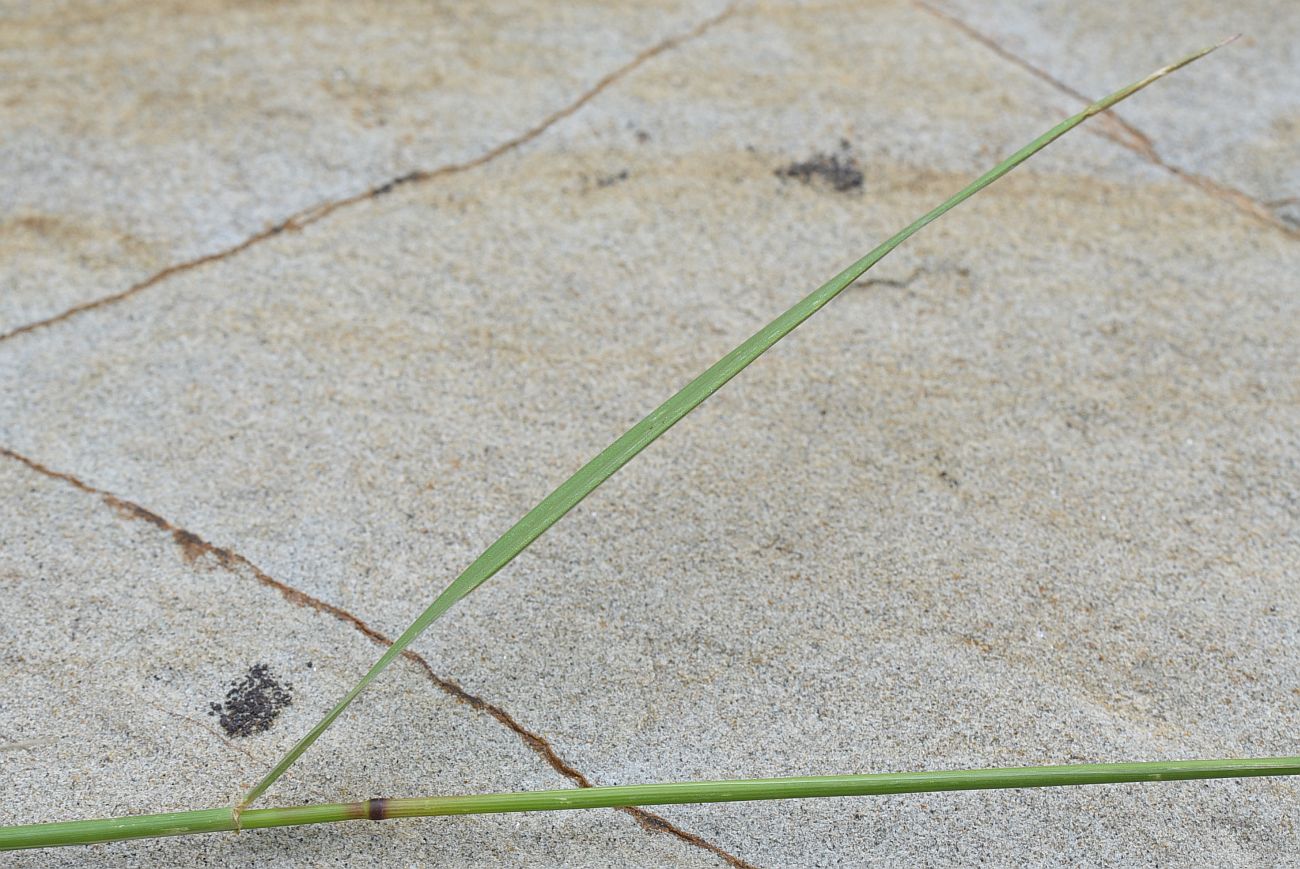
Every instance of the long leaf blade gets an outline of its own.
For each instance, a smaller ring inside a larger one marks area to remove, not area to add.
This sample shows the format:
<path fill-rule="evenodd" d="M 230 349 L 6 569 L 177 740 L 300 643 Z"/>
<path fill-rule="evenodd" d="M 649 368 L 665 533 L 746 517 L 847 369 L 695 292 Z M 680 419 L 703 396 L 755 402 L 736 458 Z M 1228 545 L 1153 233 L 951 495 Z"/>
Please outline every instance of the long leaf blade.
<path fill-rule="evenodd" d="M 780 340 L 841 293 L 849 285 L 915 233 L 999 179 L 1081 123 L 1139 91 L 1160 78 L 1210 53 L 1232 39 L 1193 53 L 1096 102 L 1047 131 L 976 179 L 968 186 L 885 241 L 780 315 L 703 372 L 578 470 L 492 544 L 432 602 L 346 695 L 245 795 L 236 810 L 241 811 L 259 797 L 322 735 L 362 691 L 441 615 L 500 570 L 625 464 Z"/>

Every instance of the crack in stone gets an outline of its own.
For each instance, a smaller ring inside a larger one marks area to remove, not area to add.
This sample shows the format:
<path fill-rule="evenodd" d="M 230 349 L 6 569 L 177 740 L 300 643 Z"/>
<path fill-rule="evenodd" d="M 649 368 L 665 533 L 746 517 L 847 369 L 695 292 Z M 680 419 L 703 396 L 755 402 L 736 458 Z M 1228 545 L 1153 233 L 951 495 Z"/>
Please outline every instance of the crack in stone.
<path fill-rule="evenodd" d="M 1271 210 L 1268 203 L 1261 202 L 1243 191 L 1204 175 L 1184 169 L 1165 160 L 1158 152 L 1151 137 L 1118 115 L 1114 108 L 1095 116 L 1101 123 L 1096 132 L 1137 154 L 1147 161 L 1183 181 L 1199 188 L 1213 197 L 1256 219 L 1271 225 L 1293 239 L 1300 239 L 1300 227 L 1294 226 Z M 980 44 L 1063 93 L 1085 104 L 1093 102 L 1093 98 L 1087 96 L 1042 68 L 1007 49 L 990 36 L 958 17 L 923 0 L 912 0 L 915 6 L 957 29 Z"/>
<path fill-rule="evenodd" d="M 908 288 L 918 279 L 927 273 L 927 267 L 916 267 L 906 278 L 873 278 L 865 280 L 860 280 L 851 285 L 852 289 L 860 290 L 871 287 Z"/>
<path fill-rule="evenodd" d="M 2 341 L 64 321 L 86 312 L 112 305 L 132 297 L 172 277 L 233 256 L 283 232 L 300 230 L 340 209 L 388 194 L 400 186 L 467 172 L 490 162 L 536 139 L 556 124 L 572 115 L 612 85 L 655 57 L 699 37 L 731 16 L 737 10 L 734 3 L 689 30 L 669 37 L 638 53 L 629 61 L 605 75 L 573 101 L 549 115 L 532 127 L 470 160 L 447 164 L 431 170 L 414 170 L 350 196 L 305 208 L 230 247 L 169 266 L 121 291 L 76 305 L 52 316 L 22 325 L 0 334 Z"/>
<path fill-rule="evenodd" d="M 275 590 L 289 603 L 328 615 L 352 627 L 377 645 L 387 647 L 394 641 L 347 610 L 311 595 L 272 577 L 244 556 L 232 550 L 215 545 L 138 504 L 91 485 L 71 474 L 54 470 L 16 451 L 0 446 L 0 454 L 22 464 L 38 474 L 64 482 L 85 493 L 97 496 L 126 519 L 145 522 L 170 535 L 188 564 L 209 556 L 224 569 L 235 574 L 249 573 L 259 583 Z M 592 787 L 593 783 L 586 775 L 563 758 L 545 737 L 527 728 L 502 707 L 469 692 L 454 680 L 437 674 L 427 660 L 415 651 L 407 649 L 401 655 L 420 668 L 431 683 L 454 699 L 490 716 L 515 734 L 553 769 L 580 787 Z M 677 826 L 661 815 L 636 807 L 617 808 L 632 818 L 646 831 L 670 835 L 687 844 L 712 853 L 736 869 L 758 868 L 697 835 Z"/>

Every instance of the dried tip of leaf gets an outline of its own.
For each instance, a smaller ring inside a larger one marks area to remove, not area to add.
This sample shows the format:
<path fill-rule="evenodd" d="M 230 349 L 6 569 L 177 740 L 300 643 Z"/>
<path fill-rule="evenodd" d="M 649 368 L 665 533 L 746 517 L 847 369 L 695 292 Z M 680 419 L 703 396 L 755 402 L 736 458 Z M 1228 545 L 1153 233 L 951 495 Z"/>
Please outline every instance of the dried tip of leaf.
<path fill-rule="evenodd" d="M 1238 33 L 1173 63 L 1159 69 L 1128 89 L 1126 95 L 1134 93 L 1155 81 L 1200 59 L 1239 38 L 1242 34 Z"/>

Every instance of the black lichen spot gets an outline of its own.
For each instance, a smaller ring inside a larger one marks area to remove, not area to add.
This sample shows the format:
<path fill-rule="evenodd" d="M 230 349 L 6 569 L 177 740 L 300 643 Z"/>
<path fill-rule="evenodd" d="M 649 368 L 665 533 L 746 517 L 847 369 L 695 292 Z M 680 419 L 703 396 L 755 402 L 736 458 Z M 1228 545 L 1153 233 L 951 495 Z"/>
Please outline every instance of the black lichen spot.
<path fill-rule="evenodd" d="M 807 185 L 818 179 L 829 185 L 837 192 L 848 192 L 859 189 L 863 186 L 864 176 L 856 160 L 850 152 L 851 145 L 847 139 L 841 139 L 839 152 L 830 154 L 818 153 L 808 160 L 801 162 L 795 162 L 776 170 L 777 177 L 797 179 Z"/>
<path fill-rule="evenodd" d="M 268 730 L 283 708 L 292 704 L 292 683 L 279 684 L 266 663 L 259 663 L 249 668 L 243 678 L 232 681 L 223 703 L 210 703 L 208 715 L 218 716 L 220 725 L 229 736 L 236 737 L 246 737 Z"/>

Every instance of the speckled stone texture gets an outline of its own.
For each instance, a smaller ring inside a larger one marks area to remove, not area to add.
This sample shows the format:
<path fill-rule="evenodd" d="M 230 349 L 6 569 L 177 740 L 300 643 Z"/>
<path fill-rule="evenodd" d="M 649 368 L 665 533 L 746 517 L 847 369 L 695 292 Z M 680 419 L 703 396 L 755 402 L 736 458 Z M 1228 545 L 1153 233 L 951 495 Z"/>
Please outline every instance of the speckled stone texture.
<path fill-rule="evenodd" d="M 1300 689 L 1300 444 L 1299 13 L 1285 4 L 1240 4 L 1230 13 L 1166 3 L 1094 14 L 1057 2 L 1020 7 L 928 2 L 661 6 L 187 5 L 175 14 L 142 3 L 8 7 L 0 34 L 0 492 L 0 784 L 9 823 L 225 805 L 267 770 L 461 568 L 560 481 L 663 398 L 826 277 L 1080 104 L 1234 30 L 1247 36 L 1074 134 L 920 235 L 671 431 L 431 630 L 268 795 L 266 804 L 683 779 L 1295 753 Z M 658 819 L 612 811 L 360 824 L 11 855 L 15 866 L 467 865 L 608 866 L 1296 865 L 1300 792 L 1286 779 L 657 808 Z M 208 710 L 253 666 L 265 663 L 293 694 L 264 732 L 230 737 Z"/>

